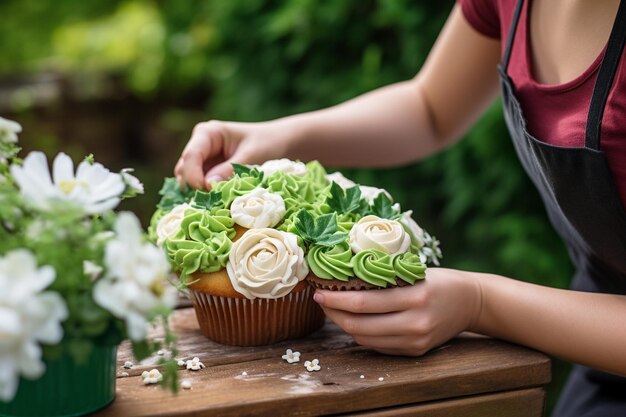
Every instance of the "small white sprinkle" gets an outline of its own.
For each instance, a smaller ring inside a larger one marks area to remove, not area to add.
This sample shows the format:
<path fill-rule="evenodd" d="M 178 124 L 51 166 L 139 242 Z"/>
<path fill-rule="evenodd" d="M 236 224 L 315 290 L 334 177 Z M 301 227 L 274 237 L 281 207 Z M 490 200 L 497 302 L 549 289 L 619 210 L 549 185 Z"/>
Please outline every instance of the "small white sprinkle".
<path fill-rule="evenodd" d="M 123 366 L 126 369 L 130 369 L 134 366 L 132 362 L 128 361 L 126 361 Z"/>
<path fill-rule="evenodd" d="M 241 375 L 244 376 L 248 376 L 248 373 L 245 371 L 243 371 Z"/>
<path fill-rule="evenodd" d="M 364 375 L 359 375 L 361 376 L 358 378 L 363 379 L 366 377 Z"/>
<path fill-rule="evenodd" d="M 385 379 L 383 377 L 379 377 L 378 379 L 379 381 L 383 381 Z"/>
<path fill-rule="evenodd" d="M 122 377 L 128 377 L 129 375 L 129 373 L 127 372 L 121 372 L 120 375 Z"/>
<path fill-rule="evenodd" d="M 189 380 L 185 380 L 181 382 L 181 387 L 186 390 L 187 390 L 191 389 L 192 385 L 190 381 Z"/>
<path fill-rule="evenodd" d="M 157 353 L 157 355 L 162 356 L 166 353 L 165 352 L 164 350 L 158 350 Z"/>

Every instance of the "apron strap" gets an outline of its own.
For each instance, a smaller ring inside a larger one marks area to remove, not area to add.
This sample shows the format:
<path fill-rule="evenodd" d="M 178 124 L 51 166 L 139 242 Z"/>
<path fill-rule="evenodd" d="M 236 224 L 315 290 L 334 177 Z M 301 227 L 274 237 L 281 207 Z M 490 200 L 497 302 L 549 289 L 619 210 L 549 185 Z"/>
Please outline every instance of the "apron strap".
<path fill-rule="evenodd" d="M 626 40 L 626 2 L 621 0 L 607 46 L 596 81 L 588 113 L 585 142 L 585 147 L 595 150 L 600 150 L 600 137 L 602 120 L 605 106 L 614 78 Z"/>
<path fill-rule="evenodd" d="M 514 39 L 522 9 L 523 4 L 523 0 L 518 0 L 516 6 L 513 17 L 511 26 L 508 35 L 506 43 L 505 51 L 502 60 L 501 67 L 504 73 L 506 73 L 510 59 Z"/>

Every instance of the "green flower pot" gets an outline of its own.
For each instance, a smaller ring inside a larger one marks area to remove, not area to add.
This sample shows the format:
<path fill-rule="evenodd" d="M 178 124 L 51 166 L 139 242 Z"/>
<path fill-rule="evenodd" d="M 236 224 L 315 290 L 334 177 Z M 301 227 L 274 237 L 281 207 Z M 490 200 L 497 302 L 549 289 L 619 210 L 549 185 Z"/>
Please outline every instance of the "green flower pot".
<path fill-rule="evenodd" d="M 46 371 L 42 377 L 36 380 L 21 379 L 16 395 L 12 401 L 8 403 L 0 401 L 0 416 L 22 417 L 27 416 L 40 417 L 79 416 L 91 413 L 108 405 L 115 398 L 116 366 L 117 346 L 95 346 L 87 362 L 83 364 L 77 364 L 64 352 L 59 358 L 46 362 Z"/>

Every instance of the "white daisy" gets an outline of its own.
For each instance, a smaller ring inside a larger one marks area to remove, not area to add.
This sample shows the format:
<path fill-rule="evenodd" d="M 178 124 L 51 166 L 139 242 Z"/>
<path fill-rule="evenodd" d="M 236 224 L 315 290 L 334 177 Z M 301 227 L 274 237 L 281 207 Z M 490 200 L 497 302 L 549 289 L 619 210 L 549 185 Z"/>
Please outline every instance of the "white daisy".
<path fill-rule="evenodd" d="M 286 361 L 291 364 L 291 363 L 295 363 L 300 361 L 300 352 L 293 352 L 292 349 L 286 349 L 286 354 L 282 355 L 282 359 Z"/>
<path fill-rule="evenodd" d="M 308 372 L 319 371 L 321 368 L 319 364 L 319 360 L 318 359 L 314 359 L 311 361 L 306 361 L 304 364 L 304 365 Z"/>

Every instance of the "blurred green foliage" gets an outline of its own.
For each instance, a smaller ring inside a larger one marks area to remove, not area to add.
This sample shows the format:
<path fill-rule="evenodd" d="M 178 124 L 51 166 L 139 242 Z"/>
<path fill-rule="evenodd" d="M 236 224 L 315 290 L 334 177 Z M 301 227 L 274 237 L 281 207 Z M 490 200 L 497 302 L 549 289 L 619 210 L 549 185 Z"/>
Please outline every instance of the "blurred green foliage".
<path fill-rule="evenodd" d="M 155 130 L 168 131 L 179 140 L 168 144 L 172 158 L 178 154 L 194 123 L 209 118 L 250 121 L 263 120 L 333 105 L 377 87 L 413 77 L 419 69 L 454 2 L 436 2 L 421 0 L 151 0 L 107 0 L 42 2 L 38 0 L 2 0 L 0 8 L 0 76 L 53 71 L 89 81 L 83 86 L 96 96 L 108 88 L 98 81 L 105 75 L 119 78 L 130 94 L 143 103 L 167 99 L 175 103 L 197 93 L 203 98 L 189 105 L 173 104 L 160 115 Z M 343 170 L 357 182 L 387 188 L 406 209 L 413 209 L 416 220 L 441 240 L 444 254 L 443 266 L 496 273 L 558 287 L 567 287 L 572 269 L 565 250 L 546 219 L 539 197 L 519 165 L 502 119 L 500 104 L 496 102 L 466 138 L 446 152 L 414 165 L 388 170 Z M 149 162 L 137 168 L 146 183 L 157 186 L 167 172 L 150 168 Z M 145 200 L 150 207 L 157 199 L 155 187 Z"/>

